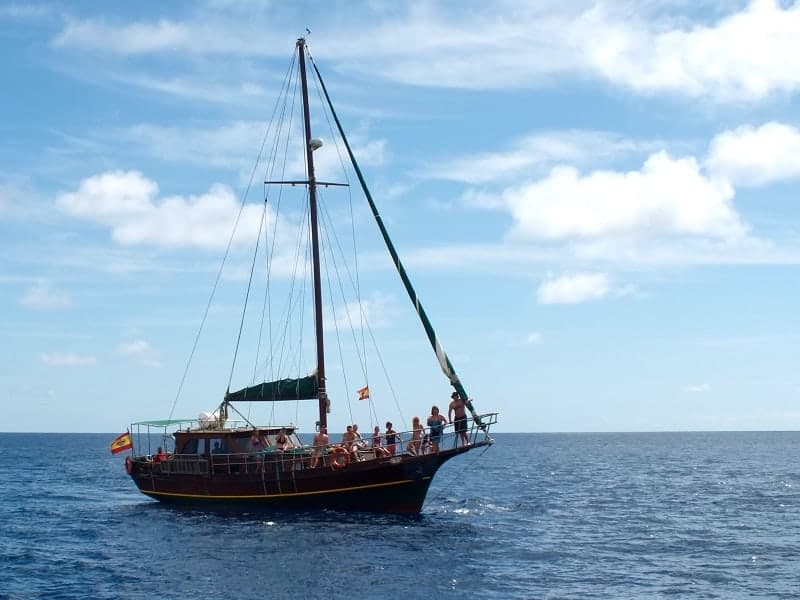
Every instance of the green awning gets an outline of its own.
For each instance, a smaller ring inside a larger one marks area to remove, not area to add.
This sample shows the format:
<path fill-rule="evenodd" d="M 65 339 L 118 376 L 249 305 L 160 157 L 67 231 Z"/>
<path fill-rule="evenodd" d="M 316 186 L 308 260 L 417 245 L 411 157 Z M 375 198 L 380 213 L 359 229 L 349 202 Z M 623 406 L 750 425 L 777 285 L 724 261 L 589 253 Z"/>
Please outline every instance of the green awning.
<path fill-rule="evenodd" d="M 316 374 L 298 379 L 286 379 L 270 382 L 266 382 L 228 393 L 225 398 L 227 402 L 236 402 L 283 401 L 317 399 L 319 394 Z"/>

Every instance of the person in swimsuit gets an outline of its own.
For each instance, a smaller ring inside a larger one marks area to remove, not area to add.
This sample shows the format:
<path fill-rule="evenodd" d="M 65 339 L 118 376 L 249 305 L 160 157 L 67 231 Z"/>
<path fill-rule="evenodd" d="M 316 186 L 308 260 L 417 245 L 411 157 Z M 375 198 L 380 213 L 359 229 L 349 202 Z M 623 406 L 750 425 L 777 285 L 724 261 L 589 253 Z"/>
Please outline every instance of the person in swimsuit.
<path fill-rule="evenodd" d="M 292 447 L 292 444 L 283 427 L 275 438 L 276 449 L 279 451 L 285 451 Z"/>
<path fill-rule="evenodd" d="M 396 453 L 397 433 L 396 431 L 392 429 L 392 423 L 387 420 L 385 434 L 386 448 L 392 457 Z"/>
<path fill-rule="evenodd" d="M 420 417 L 414 416 L 412 422 L 412 438 L 407 447 L 409 454 L 416 456 L 422 454 L 422 438 L 423 428 L 420 422 Z"/>
<path fill-rule="evenodd" d="M 377 424 L 374 428 L 372 439 L 372 445 L 373 449 L 382 448 L 381 441 L 381 435 L 380 428 Z"/>
<path fill-rule="evenodd" d="M 249 456 L 250 460 L 254 461 L 256 465 L 256 472 L 261 472 L 263 465 L 263 453 L 268 445 L 268 443 L 263 435 L 255 428 L 249 440 Z"/>
<path fill-rule="evenodd" d="M 322 427 L 318 433 L 314 436 L 312 451 L 312 457 L 310 465 L 310 468 L 316 468 L 318 465 L 324 448 L 328 446 L 329 440 L 326 427 Z"/>
<path fill-rule="evenodd" d="M 457 435 L 454 446 L 458 444 L 458 436 L 460 436 L 463 446 L 469 445 L 467 430 L 467 419 L 465 405 L 458 392 L 453 392 L 451 395 L 452 400 L 449 405 L 448 416 L 449 420 L 453 422 L 455 431 Z"/>
<path fill-rule="evenodd" d="M 389 455 L 388 451 L 381 443 L 382 436 L 380 428 L 377 424 L 374 428 L 372 439 L 372 449 L 374 450 L 374 454 L 375 458 L 385 457 Z"/>
<path fill-rule="evenodd" d="M 439 453 L 439 447 L 443 432 L 444 425 L 448 422 L 446 417 L 444 415 L 440 414 L 438 406 L 433 405 L 431 409 L 431 415 L 427 418 L 427 423 L 430 429 L 430 435 L 431 451 L 435 453 Z"/>

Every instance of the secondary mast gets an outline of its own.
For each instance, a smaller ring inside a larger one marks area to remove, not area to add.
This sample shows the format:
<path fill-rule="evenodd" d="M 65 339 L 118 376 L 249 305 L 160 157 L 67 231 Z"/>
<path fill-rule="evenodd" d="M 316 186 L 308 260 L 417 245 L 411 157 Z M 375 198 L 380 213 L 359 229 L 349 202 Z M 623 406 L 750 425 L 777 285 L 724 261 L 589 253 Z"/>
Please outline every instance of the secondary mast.
<path fill-rule="evenodd" d="M 303 106 L 307 174 L 309 198 L 312 251 L 315 320 L 317 360 L 317 371 L 319 407 L 319 428 L 327 427 L 327 413 L 329 404 L 326 391 L 322 302 L 318 224 L 316 186 L 313 157 L 313 152 L 319 145 L 312 145 L 309 104 L 305 58 L 305 38 L 298 38 L 297 43 Z"/>

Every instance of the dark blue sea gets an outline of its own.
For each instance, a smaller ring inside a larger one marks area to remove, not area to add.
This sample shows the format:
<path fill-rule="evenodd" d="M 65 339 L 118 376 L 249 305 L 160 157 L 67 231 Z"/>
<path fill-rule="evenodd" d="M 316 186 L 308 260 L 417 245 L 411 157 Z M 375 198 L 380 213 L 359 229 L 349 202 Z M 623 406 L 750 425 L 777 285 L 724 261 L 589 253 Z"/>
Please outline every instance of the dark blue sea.
<path fill-rule="evenodd" d="M 383 600 L 413 598 L 797 598 L 800 594 L 800 432 L 743 433 L 563 434 L 497 434 L 497 444 L 482 454 L 477 450 L 446 463 L 434 481 L 420 518 L 327 512 L 250 512 L 226 513 L 165 507 L 141 495 L 125 474 L 122 454 L 112 458 L 108 446 L 114 434 L 0 434 L 2 509 L 0 513 L 0 598 L 379 598 Z"/>

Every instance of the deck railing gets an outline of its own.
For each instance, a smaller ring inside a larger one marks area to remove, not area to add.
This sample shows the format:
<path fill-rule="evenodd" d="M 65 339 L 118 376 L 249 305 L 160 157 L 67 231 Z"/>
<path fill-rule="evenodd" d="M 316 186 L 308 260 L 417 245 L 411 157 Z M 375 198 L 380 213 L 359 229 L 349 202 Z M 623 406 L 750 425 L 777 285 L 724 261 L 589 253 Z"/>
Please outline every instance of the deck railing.
<path fill-rule="evenodd" d="M 257 452 L 196 454 L 169 454 L 168 458 L 160 461 L 154 455 L 138 455 L 135 460 L 141 470 L 156 475 L 186 474 L 199 475 L 225 474 L 234 475 L 260 473 L 276 475 L 283 472 L 310 469 L 315 452 L 320 455 L 316 467 L 330 467 L 333 449 L 342 443 L 333 442 L 321 448 L 304 444 L 280 452 L 273 447 Z M 373 448 L 370 440 L 364 440 L 366 445 L 357 449 L 359 460 L 367 460 L 415 454 L 416 445 L 412 445 L 413 431 L 405 431 L 397 433 L 397 442 L 394 456 Z M 467 422 L 466 436 L 470 445 L 492 441 L 488 434 L 491 426 L 497 422 L 497 413 L 480 415 L 481 425 L 477 425 L 471 418 Z M 444 425 L 439 446 L 439 452 L 462 445 L 461 435 L 455 431 L 453 422 Z M 425 426 L 418 454 L 434 452 L 429 437 L 430 428 Z M 167 443 L 161 443 L 166 449 Z"/>

